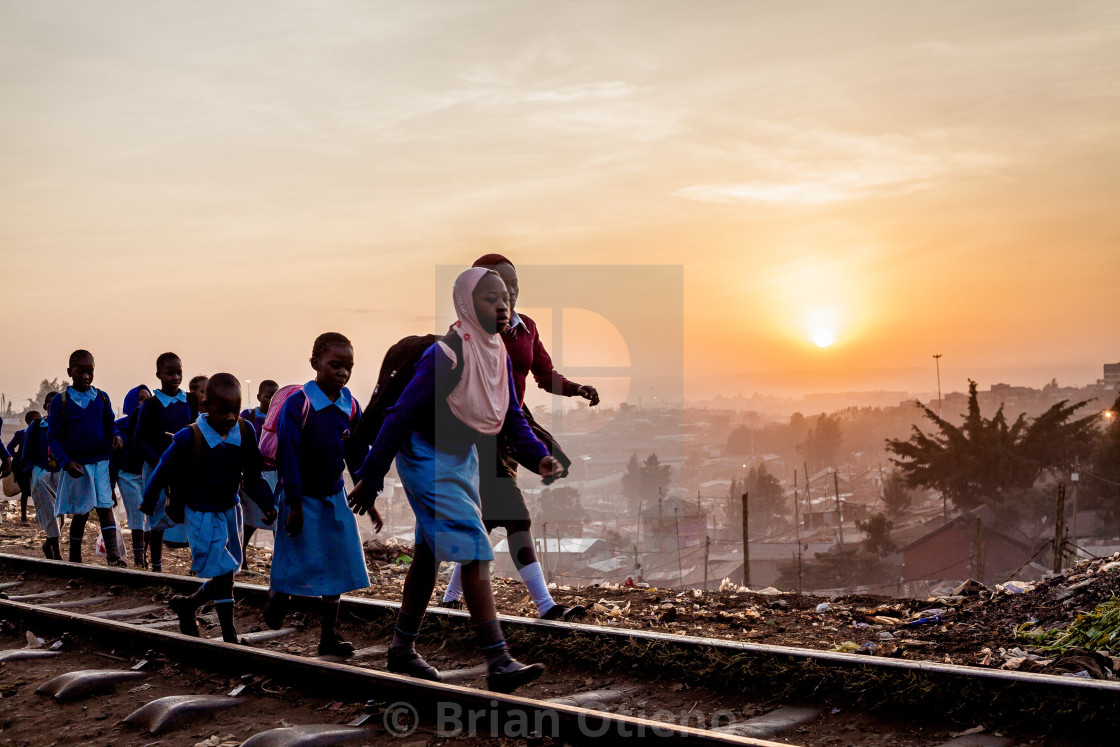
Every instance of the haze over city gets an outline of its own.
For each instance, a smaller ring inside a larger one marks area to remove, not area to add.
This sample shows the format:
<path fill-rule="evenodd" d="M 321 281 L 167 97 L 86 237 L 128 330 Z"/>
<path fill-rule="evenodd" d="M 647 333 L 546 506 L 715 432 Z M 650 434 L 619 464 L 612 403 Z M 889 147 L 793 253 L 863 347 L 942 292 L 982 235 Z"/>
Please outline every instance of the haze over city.
<path fill-rule="evenodd" d="M 155 355 L 174 349 L 189 375 L 227 369 L 248 380 L 304 381 L 311 339 L 330 328 L 354 339 L 358 363 L 351 387 L 366 397 L 385 349 L 403 335 L 427 332 L 449 311 L 449 294 L 435 282 L 438 267 L 467 265 L 482 252 L 503 252 L 521 267 L 564 266 L 577 270 L 522 283 L 520 306 L 532 313 L 535 299 L 598 283 L 595 265 L 667 265 L 681 268 L 684 394 L 688 398 L 882 389 L 927 394 L 936 391 L 935 352 L 944 391 L 967 389 L 967 378 L 1031 386 L 1092 383 L 1120 349 L 1116 194 L 1120 162 L 1120 8 L 1109 2 L 892 3 L 888 2 L 715 3 L 249 2 L 200 8 L 195 3 L 0 2 L 0 247 L 6 353 L 0 360 L 0 390 L 19 403 L 34 394 L 42 377 L 62 377 L 70 350 L 88 347 L 98 358 L 97 384 L 117 394 L 153 376 Z M 592 315 L 572 312 L 558 365 L 626 365 L 628 347 L 659 345 L 659 325 L 624 340 Z M 636 284 L 610 283 L 597 290 L 612 302 L 657 311 L 661 301 Z"/>

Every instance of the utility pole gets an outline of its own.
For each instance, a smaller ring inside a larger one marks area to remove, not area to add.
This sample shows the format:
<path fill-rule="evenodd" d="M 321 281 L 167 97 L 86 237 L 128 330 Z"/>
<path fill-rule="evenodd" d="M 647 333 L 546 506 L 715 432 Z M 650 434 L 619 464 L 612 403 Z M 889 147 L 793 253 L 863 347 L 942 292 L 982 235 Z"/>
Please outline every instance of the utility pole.
<path fill-rule="evenodd" d="M 984 565 L 982 539 L 982 521 L 980 517 L 976 517 L 975 541 L 974 546 L 975 561 L 974 566 L 975 574 L 974 578 L 980 583 L 984 583 Z"/>
<path fill-rule="evenodd" d="M 681 548 L 681 542 L 679 528 L 679 507 L 674 507 L 675 530 L 677 542 L 678 556 L 679 587 L 683 588 L 683 572 Z"/>
<path fill-rule="evenodd" d="M 1056 505 L 1055 534 L 1053 542 L 1053 558 L 1052 569 L 1055 574 L 1061 573 L 1063 565 L 1064 544 L 1063 540 L 1064 524 L 1065 492 L 1066 492 L 1065 481 L 1059 483 L 1058 490 L 1058 495 Z"/>
<path fill-rule="evenodd" d="M 744 492 L 741 497 L 742 507 L 742 530 L 743 552 L 743 560 L 744 568 L 743 572 L 744 582 L 743 584 L 745 588 L 750 585 L 750 570 L 748 530 L 749 530 L 748 507 L 748 492 Z"/>
<path fill-rule="evenodd" d="M 708 589 L 709 575 L 709 569 L 710 547 L 711 541 L 710 536 L 706 536 L 705 541 L 704 572 L 704 587 L 705 595 Z"/>
<path fill-rule="evenodd" d="M 941 391 L 939 369 L 939 361 L 943 354 L 934 354 L 932 357 L 934 358 L 937 372 L 938 400 L 938 404 L 939 408 L 938 413 L 939 418 L 943 419 Z"/>
<path fill-rule="evenodd" d="M 840 550 L 844 551 L 842 512 L 842 508 L 838 485 L 838 473 L 834 468 L 833 472 L 837 512 L 838 516 L 838 530 Z"/>

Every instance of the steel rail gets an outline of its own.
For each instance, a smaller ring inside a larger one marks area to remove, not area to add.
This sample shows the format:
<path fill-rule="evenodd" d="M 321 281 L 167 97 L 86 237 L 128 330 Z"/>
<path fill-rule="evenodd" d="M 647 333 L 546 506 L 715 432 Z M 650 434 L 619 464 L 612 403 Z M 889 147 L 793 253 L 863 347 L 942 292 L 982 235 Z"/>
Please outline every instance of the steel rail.
<path fill-rule="evenodd" d="M 1120 682 L 976 667 L 938 662 L 890 658 L 770 644 L 762 644 L 579 623 L 559 622 L 499 614 L 503 626 L 551 635 L 579 634 L 619 640 L 632 640 L 655 643 L 685 650 L 708 649 L 731 655 L 743 655 L 803 662 L 817 662 L 829 666 L 913 673 L 950 682 L 986 680 L 1000 684 L 1048 691 L 1056 696 L 1077 697 L 1078 693 L 1092 693 L 1115 697 L 1120 706 Z M 123 583 L 145 586 L 169 585 L 180 591 L 194 591 L 201 582 L 193 577 L 47 560 L 26 556 L 0 553 L 0 567 L 18 568 L 54 576 L 79 577 L 106 583 Z M 400 603 L 342 595 L 343 608 L 353 613 L 396 614 Z M 239 582 L 234 587 L 243 598 L 262 604 L 267 596 L 267 587 Z M 470 617 L 465 611 L 431 607 L 426 614 L 466 620 Z"/>
<path fill-rule="evenodd" d="M 151 648 L 176 655 L 180 660 L 203 668 L 243 673 L 247 670 L 297 684 L 302 688 L 315 687 L 361 700 L 376 699 L 412 703 L 419 713 L 431 718 L 434 710 L 451 702 L 474 714 L 470 722 L 486 725 L 505 723 L 516 717 L 517 723 L 554 724 L 556 733 L 544 735 L 576 743 L 603 738 L 649 738 L 716 747 L 739 745 L 751 747 L 779 747 L 783 743 L 733 735 L 642 718 L 443 683 L 435 683 L 401 675 L 209 639 L 191 637 L 123 622 L 0 598 L 0 609 L 5 615 L 51 628 L 113 641 L 125 646 Z"/>

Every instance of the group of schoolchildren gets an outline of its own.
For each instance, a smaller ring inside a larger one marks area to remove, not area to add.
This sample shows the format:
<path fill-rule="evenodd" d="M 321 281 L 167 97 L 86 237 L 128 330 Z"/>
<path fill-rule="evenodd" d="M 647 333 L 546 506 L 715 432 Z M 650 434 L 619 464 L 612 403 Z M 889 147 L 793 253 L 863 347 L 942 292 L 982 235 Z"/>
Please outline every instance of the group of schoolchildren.
<path fill-rule="evenodd" d="M 595 388 L 569 382 L 554 370 L 531 319 L 516 314 L 517 276 L 512 262 L 500 255 L 484 255 L 457 278 L 452 294 L 457 320 L 445 336 L 422 338 L 423 348 L 405 367 L 387 357 L 366 419 L 346 385 L 354 368 L 354 347 L 341 333 L 324 333 L 314 341 L 310 361 L 316 377 L 299 388 L 261 382 L 257 394 L 259 407 L 239 413 L 242 389 L 234 375 L 219 372 L 182 393 L 182 361 L 166 352 L 155 362 L 159 388 L 136 387 L 125 397 L 123 418 L 115 420 L 108 395 L 93 387 L 94 357 L 86 350 L 73 352 L 66 372 L 73 384 L 47 402 L 48 416 L 27 425 L 19 462 L 30 464 L 29 491 L 46 538 L 45 555 L 60 560 L 60 520 L 69 515 L 69 560 L 80 563 L 82 538 L 90 510 L 97 512 L 109 565 L 122 566 L 113 511 L 115 483 L 127 514 L 136 566 L 161 570 L 162 546 L 174 530 L 185 531 L 194 574 L 206 580 L 194 594 L 170 600 L 183 634 L 199 635 L 195 613 L 205 603 L 213 603 L 225 642 L 237 643 L 233 609 L 234 578 L 254 530 L 277 526 L 264 622 L 275 630 L 282 626 L 291 596 L 319 597 L 320 655 L 348 656 L 355 648 L 336 631 L 340 595 L 370 585 L 355 515 L 368 513 L 377 531 L 383 526 L 374 504 L 393 461 L 416 519 L 415 546 L 387 664 L 389 671 L 439 682 L 441 675 L 415 650 L 423 616 L 435 587 L 440 561 L 457 563 L 443 601 L 450 606 L 464 599 L 488 668 L 488 687 L 505 693 L 540 676 L 543 665 L 524 665 L 511 657 L 499 626 L 489 575 L 491 529 L 506 527 L 511 553 L 541 617 L 566 621 L 584 612 L 554 603 L 534 553 L 528 510 L 515 481 L 518 462 L 549 482 L 565 475 L 570 461 L 521 405 L 528 373 L 547 391 L 599 402 Z M 349 496 L 344 486 L 343 469 L 357 481 Z M 398 385 L 390 400 L 385 399 L 386 382 Z"/>

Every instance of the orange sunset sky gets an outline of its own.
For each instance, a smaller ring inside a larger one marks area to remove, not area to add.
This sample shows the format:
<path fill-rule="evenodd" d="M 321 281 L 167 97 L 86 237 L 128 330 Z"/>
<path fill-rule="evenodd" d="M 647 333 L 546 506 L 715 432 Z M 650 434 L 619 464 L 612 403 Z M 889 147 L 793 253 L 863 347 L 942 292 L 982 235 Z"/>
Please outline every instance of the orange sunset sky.
<path fill-rule="evenodd" d="M 3 320 L 0 390 L 21 404 L 45 377 L 63 376 L 69 351 L 84 346 L 97 355 L 97 383 L 119 399 L 131 385 L 154 382 L 154 359 L 164 349 L 179 352 L 187 375 L 227 370 L 249 380 L 303 381 L 313 336 L 334 329 L 354 339 L 358 364 L 351 387 L 365 400 L 386 346 L 406 334 L 427 333 L 450 306 L 448 289 L 436 293 L 437 269 L 498 250 L 520 265 L 569 265 L 555 283 L 596 282 L 595 265 L 676 265 L 682 270 L 685 396 L 871 390 L 935 391 L 933 353 L 941 353 L 942 388 L 963 391 L 970 376 L 989 384 L 1090 384 L 1120 352 L 1120 5 L 1112 1 L 864 2 L 383 2 L 287 1 L 199 2 L 0 0 L 0 310 Z M 567 361 L 626 363 L 625 340 L 572 322 L 563 345 Z M 651 311 L 663 301 L 634 284 L 603 284 L 602 294 Z M 548 281 L 523 285 L 520 306 L 530 309 Z M 651 323 L 644 344 L 664 333 Z"/>

